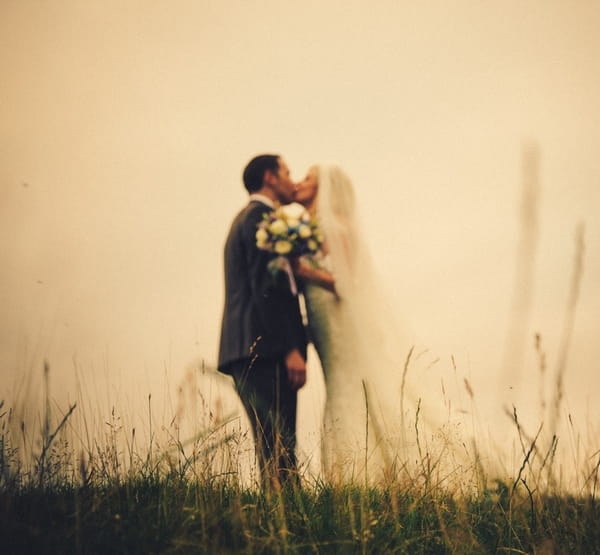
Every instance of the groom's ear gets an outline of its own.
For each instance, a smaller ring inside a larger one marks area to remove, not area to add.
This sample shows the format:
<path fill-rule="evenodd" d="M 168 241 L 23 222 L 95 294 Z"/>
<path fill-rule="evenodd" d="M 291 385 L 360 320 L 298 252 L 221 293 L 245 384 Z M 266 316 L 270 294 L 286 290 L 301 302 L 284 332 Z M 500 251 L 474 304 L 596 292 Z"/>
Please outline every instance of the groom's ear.
<path fill-rule="evenodd" d="M 263 178 L 263 185 L 272 185 L 274 181 L 276 178 L 276 176 L 272 170 L 268 169 L 264 171 Z"/>

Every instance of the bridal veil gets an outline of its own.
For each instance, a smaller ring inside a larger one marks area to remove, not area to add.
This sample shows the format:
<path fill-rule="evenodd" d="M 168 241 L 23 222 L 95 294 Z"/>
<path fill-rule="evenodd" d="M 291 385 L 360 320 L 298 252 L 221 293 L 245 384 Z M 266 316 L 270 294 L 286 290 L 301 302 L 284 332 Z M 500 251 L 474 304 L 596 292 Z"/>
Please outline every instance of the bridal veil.
<path fill-rule="evenodd" d="M 405 379 L 412 352 L 413 343 L 409 330 L 404 328 L 374 264 L 359 216 L 359 208 L 352 181 L 338 165 L 322 164 L 317 166 L 318 180 L 317 215 L 324 236 L 329 266 L 334 276 L 339 297 L 338 305 L 330 310 L 331 343 L 335 343 L 327 357 L 330 368 L 324 368 L 327 390 L 327 411 L 335 421 L 333 436 L 346 437 L 352 428 L 354 446 L 365 454 L 365 464 L 370 466 L 369 475 L 380 477 L 393 463 L 410 456 L 406 432 L 409 421 L 415 422 L 415 411 L 420 410 L 420 395 L 413 392 Z"/>

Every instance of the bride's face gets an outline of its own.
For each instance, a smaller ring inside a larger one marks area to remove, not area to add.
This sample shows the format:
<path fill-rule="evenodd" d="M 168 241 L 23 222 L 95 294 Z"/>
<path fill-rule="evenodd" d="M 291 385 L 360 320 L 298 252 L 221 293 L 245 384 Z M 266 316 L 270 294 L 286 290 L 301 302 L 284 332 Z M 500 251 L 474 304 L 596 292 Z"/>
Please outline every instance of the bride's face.
<path fill-rule="evenodd" d="M 310 167 L 306 176 L 302 181 L 298 183 L 295 196 L 295 201 L 306 206 L 313 202 L 318 192 L 318 184 L 317 171 L 316 167 Z"/>

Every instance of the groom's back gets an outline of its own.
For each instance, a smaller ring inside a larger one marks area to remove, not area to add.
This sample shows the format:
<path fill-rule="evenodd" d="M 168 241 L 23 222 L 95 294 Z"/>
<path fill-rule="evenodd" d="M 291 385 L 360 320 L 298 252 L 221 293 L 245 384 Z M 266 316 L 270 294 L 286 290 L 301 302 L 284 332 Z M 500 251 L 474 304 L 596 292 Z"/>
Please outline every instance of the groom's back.
<path fill-rule="evenodd" d="M 249 348 L 256 337 L 252 323 L 248 318 L 252 311 L 251 270 L 250 266 L 251 254 L 250 249 L 254 248 L 252 230 L 262 218 L 263 209 L 256 203 L 250 203 L 235 217 L 228 234 L 225 245 L 224 254 L 225 300 L 223 315 L 219 355 L 219 369 L 224 372 L 228 372 L 230 364 L 249 357 Z"/>

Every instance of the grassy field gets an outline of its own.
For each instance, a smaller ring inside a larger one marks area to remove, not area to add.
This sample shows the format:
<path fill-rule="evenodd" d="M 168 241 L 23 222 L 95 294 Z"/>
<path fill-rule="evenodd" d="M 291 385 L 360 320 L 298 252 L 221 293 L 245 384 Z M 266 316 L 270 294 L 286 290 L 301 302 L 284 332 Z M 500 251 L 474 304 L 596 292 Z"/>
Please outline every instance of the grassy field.
<path fill-rule="evenodd" d="M 101 421 L 102 435 L 91 431 L 91 423 L 78 417 L 77 403 L 60 410 L 46 399 L 37 418 L 24 421 L 22 409 L 0 405 L 0 552 L 5 553 L 460 553 L 600 553 L 600 516 L 596 495 L 600 459 L 597 452 L 583 458 L 588 464 L 574 470 L 581 476 L 576 492 L 563 490 L 553 470 L 556 439 L 543 448 L 539 437 L 526 439 L 514 418 L 522 449 L 520 466 L 514 476 L 488 476 L 474 449 L 471 460 L 457 461 L 447 443 L 454 440 L 438 436 L 438 443 L 418 443 L 418 457 L 410 463 L 396 455 L 386 469 L 385 477 L 374 484 L 365 474 L 343 482 L 303 474 L 301 488 L 282 488 L 265 491 L 241 478 L 239 462 L 239 432 L 231 431 L 226 421 L 207 421 L 202 432 L 183 442 L 175 432 L 161 435 L 151 429 L 143 448 L 140 433 L 123 425 L 115 410 Z"/>
<path fill-rule="evenodd" d="M 202 483 L 173 476 L 158 478 L 148 476 L 113 484 L 55 488 L 32 487 L 3 491 L 0 500 L 3 553 L 500 553 L 597 553 L 600 545 L 598 509 L 593 498 L 541 495 L 511 495 L 510 488 L 503 484 L 467 498 L 457 498 L 442 491 L 421 491 L 405 486 L 392 484 L 384 488 L 367 488 L 347 485 L 335 487 L 319 484 L 299 490 L 264 493 L 240 489 L 232 485 Z"/>

